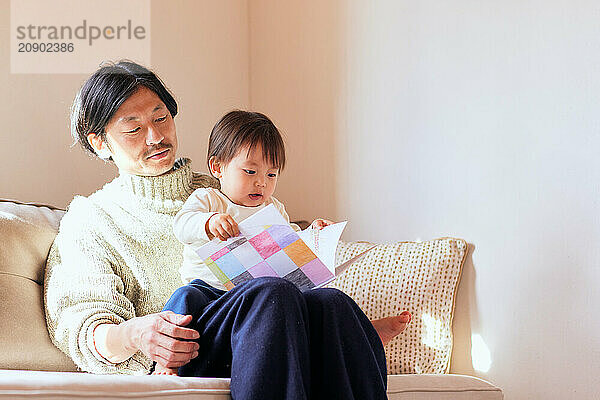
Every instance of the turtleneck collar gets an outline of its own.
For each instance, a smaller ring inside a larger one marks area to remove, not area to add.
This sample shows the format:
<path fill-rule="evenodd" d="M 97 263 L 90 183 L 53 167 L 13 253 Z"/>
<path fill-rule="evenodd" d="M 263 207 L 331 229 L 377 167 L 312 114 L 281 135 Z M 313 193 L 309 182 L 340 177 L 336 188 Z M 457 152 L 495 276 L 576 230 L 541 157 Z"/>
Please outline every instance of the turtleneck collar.
<path fill-rule="evenodd" d="M 125 173 L 120 173 L 119 180 L 131 191 L 133 195 L 144 198 L 151 201 L 185 201 L 194 190 L 192 184 L 193 176 L 190 159 L 185 158 L 181 158 L 176 160 L 172 169 L 166 173 L 158 176 L 142 176 Z"/>

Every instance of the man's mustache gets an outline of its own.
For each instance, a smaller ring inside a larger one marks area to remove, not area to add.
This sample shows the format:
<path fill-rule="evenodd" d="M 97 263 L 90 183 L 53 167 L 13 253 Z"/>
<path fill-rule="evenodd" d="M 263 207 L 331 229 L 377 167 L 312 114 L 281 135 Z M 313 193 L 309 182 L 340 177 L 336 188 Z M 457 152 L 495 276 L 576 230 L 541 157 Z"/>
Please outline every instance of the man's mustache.
<path fill-rule="evenodd" d="M 170 144 L 166 144 L 164 145 L 158 146 L 154 146 L 152 147 L 144 153 L 144 158 L 147 158 L 154 154 L 158 153 L 167 149 L 172 149 L 174 145 Z"/>

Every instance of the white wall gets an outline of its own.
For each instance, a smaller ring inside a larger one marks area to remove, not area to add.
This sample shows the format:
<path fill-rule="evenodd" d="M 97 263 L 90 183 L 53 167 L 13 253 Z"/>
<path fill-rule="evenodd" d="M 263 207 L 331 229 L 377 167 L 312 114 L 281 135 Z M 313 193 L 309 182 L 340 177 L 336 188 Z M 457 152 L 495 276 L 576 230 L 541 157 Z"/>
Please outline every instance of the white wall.
<path fill-rule="evenodd" d="M 272 118 L 283 134 L 286 145 L 287 165 L 278 183 L 276 195 L 285 201 L 286 209 L 292 218 L 300 218 L 312 221 L 315 217 L 333 218 L 335 214 L 336 195 L 334 184 L 336 178 L 335 145 L 336 120 L 332 117 L 335 111 L 339 80 L 340 25 L 343 21 L 338 17 L 342 1 L 336 0 L 273 1 L 269 0 L 253 0 L 249 3 L 250 45 L 250 104 L 252 109 L 263 112 Z"/>
<path fill-rule="evenodd" d="M 205 163 L 208 134 L 218 118 L 231 108 L 247 108 L 249 104 L 248 0 L 209 1 L 181 0 L 175 1 L 153 0 L 151 4 L 151 50 L 152 68 L 172 91 L 181 109 L 175 120 L 179 139 L 179 155 L 192 158 L 195 170 L 206 170 Z M 10 74 L 10 0 L 0 0 L 0 61 L 0 126 L 2 130 L 0 137 L 0 197 L 66 206 L 75 194 L 88 195 L 116 175 L 114 166 L 88 156 L 78 147 L 69 148 L 72 142 L 69 131 L 69 108 L 76 93 L 88 75 L 84 74 Z"/>
<path fill-rule="evenodd" d="M 348 238 L 380 241 L 456 235 L 474 243 L 476 309 L 473 315 L 473 334 L 480 334 L 491 353 L 491 369 L 480 375 L 505 389 L 506 399 L 591 399 L 600 398 L 600 321 L 597 311 L 600 300 L 600 202 L 599 120 L 600 116 L 600 5 L 593 1 L 406 1 L 348 2 L 341 87 L 337 137 L 337 214 L 350 219 Z"/>

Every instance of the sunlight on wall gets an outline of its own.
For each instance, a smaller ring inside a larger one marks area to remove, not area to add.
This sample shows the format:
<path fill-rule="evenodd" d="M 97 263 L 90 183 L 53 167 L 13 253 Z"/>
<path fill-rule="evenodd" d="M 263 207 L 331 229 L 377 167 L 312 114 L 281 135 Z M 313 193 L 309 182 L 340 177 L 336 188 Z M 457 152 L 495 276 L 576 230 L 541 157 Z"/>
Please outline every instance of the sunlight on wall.
<path fill-rule="evenodd" d="M 447 338 L 443 335 L 444 329 L 442 322 L 433 317 L 427 313 L 422 314 L 422 321 L 424 328 L 424 332 L 422 342 L 428 346 L 439 350 L 444 349 L 447 345 Z"/>
<path fill-rule="evenodd" d="M 478 334 L 473 334 L 471 339 L 472 345 L 471 353 L 472 361 L 473 368 L 477 371 L 482 372 L 488 372 L 490 368 L 492 360 L 491 359 L 491 354 L 489 350 L 482 337 Z"/>

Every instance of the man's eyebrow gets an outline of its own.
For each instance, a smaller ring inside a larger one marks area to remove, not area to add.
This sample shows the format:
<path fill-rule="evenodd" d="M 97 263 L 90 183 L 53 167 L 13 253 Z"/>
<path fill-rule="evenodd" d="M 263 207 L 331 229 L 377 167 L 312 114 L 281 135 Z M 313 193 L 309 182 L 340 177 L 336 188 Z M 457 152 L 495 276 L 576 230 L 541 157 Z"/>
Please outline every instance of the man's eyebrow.
<path fill-rule="evenodd" d="M 130 116 L 128 117 L 123 117 L 119 120 L 123 122 L 129 122 L 138 119 L 138 117 L 136 116 Z M 159 104 L 152 110 L 152 114 L 153 113 L 163 108 L 163 104 Z"/>

